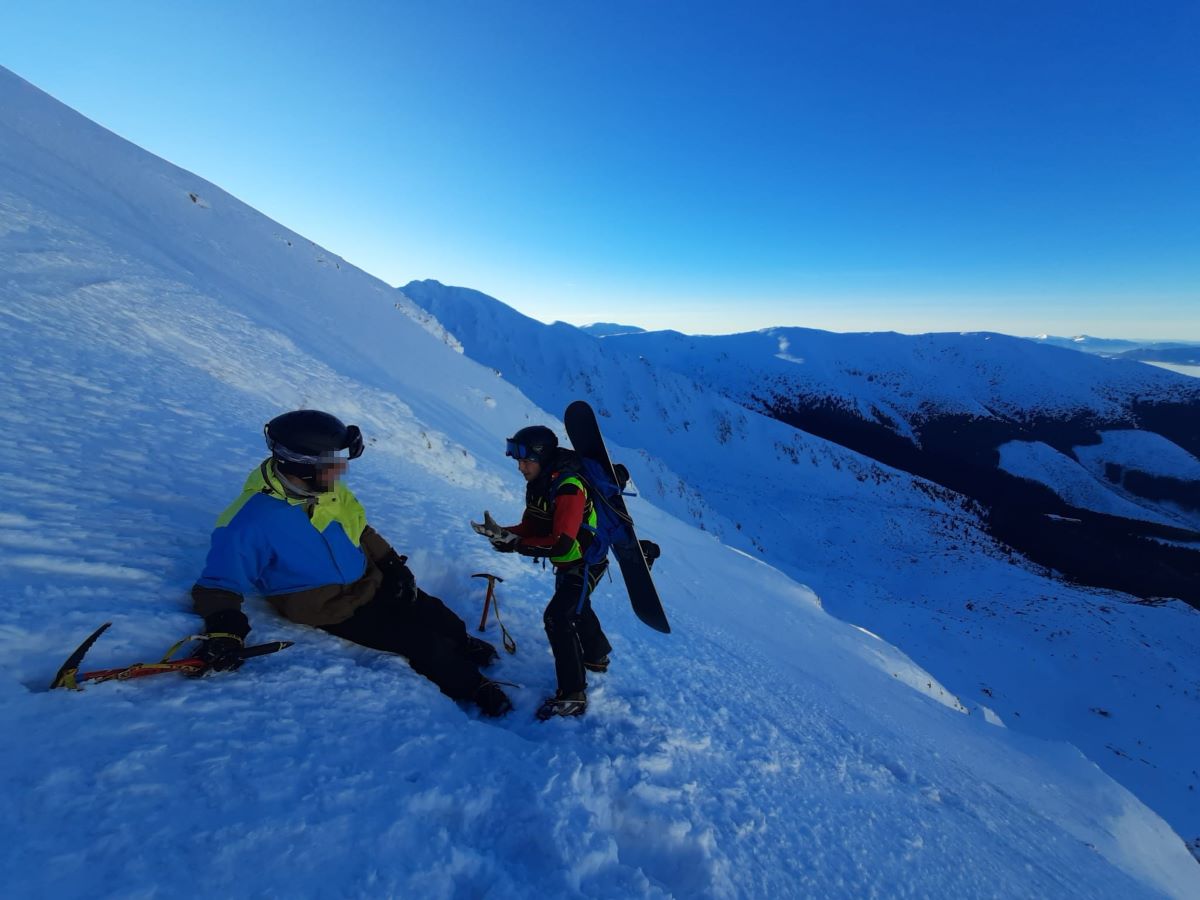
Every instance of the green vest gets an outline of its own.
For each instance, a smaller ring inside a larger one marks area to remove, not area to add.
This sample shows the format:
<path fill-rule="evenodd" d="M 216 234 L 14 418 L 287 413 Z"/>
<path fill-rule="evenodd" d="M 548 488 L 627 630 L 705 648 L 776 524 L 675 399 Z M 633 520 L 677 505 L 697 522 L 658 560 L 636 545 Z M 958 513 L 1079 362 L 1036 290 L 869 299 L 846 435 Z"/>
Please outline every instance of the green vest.
<path fill-rule="evenodd" d="M 578 477 L 571 475 L 557 482 L 554 487 L 555 492 L 561 487 L 568 484 L 572 484 L 578 487 L 585 497 L 585 507 L 582 528 L 594 534 L 596 530 L 597 516 L 586 487 Z M 571 563 L 580 559 L 584 555 L 578 537 L 573 542 L 571 548 L 563 555 L 550 557 L 552 563 L 556 565 Z"/>

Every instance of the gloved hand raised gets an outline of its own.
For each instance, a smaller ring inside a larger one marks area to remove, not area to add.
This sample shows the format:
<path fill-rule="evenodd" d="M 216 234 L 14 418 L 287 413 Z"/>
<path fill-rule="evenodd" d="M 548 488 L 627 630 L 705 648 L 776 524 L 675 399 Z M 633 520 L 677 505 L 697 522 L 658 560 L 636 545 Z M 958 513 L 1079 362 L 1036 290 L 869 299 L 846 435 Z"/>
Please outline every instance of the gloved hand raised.
<path fill-rule="evenodd" d="M 471 526 L 476 533 L 493 540 L 505 531 L 491 516 L 489 511 L 485 510 L 483 517 L 484 523 L 470 522 Z"/>
<path fill-rule="evenodd" d="M 499 525 L 491 516 L 489 512 L 485 510 L 483 523 L 470 522 L 472 528 L 479 534 L 488 538 L 492 544 L 493 548 L 501 552 L 511 552 L 515 550 L 519 539 L 517 535 Z"/>

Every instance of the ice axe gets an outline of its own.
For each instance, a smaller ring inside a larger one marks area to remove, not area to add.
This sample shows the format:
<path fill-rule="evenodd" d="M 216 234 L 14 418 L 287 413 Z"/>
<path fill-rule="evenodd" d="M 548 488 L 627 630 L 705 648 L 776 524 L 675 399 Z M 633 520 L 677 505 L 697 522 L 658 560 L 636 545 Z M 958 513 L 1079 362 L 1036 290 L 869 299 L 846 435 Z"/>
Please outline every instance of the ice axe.
<path fill-rule="evenodd" d="M 494 588 L 495 582 L 504 582 L 502 577 L 489 573 L 475 573 L 472 577 L 488 579 L 488 584 L 482 616 L 478 629 L 481 633 L 485 630 L 490 607 L 494 609 L 496 621 L 502 631 L 502 642 L 505 650 L 511 654 L 516 654 L 516 644 L 507 631 L 501 620 L 498 603 L 498 599 L 495 594 Z"/>
<path fill-rule="evenodd" d="M 79 669 L 84 656 L 101 635 L 110 627 L 112 623 L 104 623 L 82 642 L 61 666 L 49 689 L 64 688 L 82 691 L 81 682 L 99 683 L 110 680 L 126 680 L 170 672 L 178 672 L 189 675 L 201 675 L 207 670 L 207 664 L 203 659 L 192 657 L 176 659 L 172 658 L 182 645 L 192 640 L 203 640 L 206 636 L 200 635 L 186 637 L 174 644 L 158 662 L 146 663 L 141 662 L 121 667 L 80 673 Z M 238 653 L 243 660 L 276 652 L 294 645 L 292 641 L 277 641 L 243 648 Z"/>

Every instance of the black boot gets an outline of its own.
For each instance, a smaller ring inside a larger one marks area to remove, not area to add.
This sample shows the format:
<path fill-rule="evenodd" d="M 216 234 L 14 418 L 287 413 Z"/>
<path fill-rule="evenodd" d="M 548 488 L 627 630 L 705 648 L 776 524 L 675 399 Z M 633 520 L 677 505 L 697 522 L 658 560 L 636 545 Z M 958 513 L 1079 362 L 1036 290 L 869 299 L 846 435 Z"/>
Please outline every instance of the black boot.
<path fill-rule="evenodd" d="M 484 679 L 477 690 L 473 699 L 480 708 L 484 715 L 497 718 L 505 715 L 513 709 L 513 704 L 497 683 Z"/>
<path fill-rule="evenodd" d="M 582 716 L 587 710 L 587 697 L 583 691 L 566 694 L 558 692 L 552 697 L 547 698 L 535 714 L 539 720 L 545 721 L 557 716 L 569 717 Z"/>
<path fill-rule="evenodd" d="M 482 668 L 490 665 L 499 659 L 499 654 L 493 645 L 478 638 L 468 635 L 465 656 L 473 663 Z"/>

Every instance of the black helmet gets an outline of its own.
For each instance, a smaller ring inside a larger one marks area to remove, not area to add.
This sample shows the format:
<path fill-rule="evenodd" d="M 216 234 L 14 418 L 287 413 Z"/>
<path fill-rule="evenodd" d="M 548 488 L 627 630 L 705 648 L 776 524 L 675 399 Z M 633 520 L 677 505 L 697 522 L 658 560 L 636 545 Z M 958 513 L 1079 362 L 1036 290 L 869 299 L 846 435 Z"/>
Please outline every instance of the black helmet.
<path fill-rule="evenodd" d="M 535 425 L 523 428 L 507 440 L 506 456 L 520 460 L 529 458 L 544 466 L 552 458 L 558 447 L 558 439 L 554 432 L 546 426 Z"/>
<path fill-rule="evenodd" d="M 363 440 L 359 428 L 354 425 L 346 426 L 335 416 L 318 410 L 297 410 L 277 416 L 263 427 L 266 443 L 281 471 L 304 478 L 311 477 L 318 467 L 342 460 L 358 458 L 363 450 Z"/>

